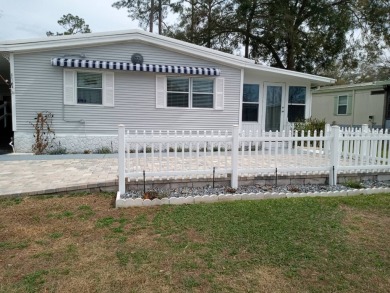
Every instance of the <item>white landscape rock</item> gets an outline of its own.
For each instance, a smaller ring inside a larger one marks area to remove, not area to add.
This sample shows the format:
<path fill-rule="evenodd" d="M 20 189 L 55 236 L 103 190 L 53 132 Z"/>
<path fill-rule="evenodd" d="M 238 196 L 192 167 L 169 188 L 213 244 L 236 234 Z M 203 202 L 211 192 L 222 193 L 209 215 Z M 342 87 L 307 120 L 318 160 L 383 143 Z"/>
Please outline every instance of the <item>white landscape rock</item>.
<path fill-rule="evenodd" d="M 373 188 L 327 191 L 321 191 L 293 193 L 275 192 L 255 193 L 221 194 L 201 195 L 182 197 L 174 197 L 150 200 L 148 199 L 144 200 L 140 198 L 131 199 L 133 198 L 122 199 L 119 192 L 117 192 L 116 197 L 116 207 L 120 208 L 125 207 L 155 206 L 166 204 L 178 205 L 185 204 L 206 203 L 242 200 L 251 200 L 270 199 L 285 198 L 308 197 L 329 197 L 346 196 L 367 195 L 383 193 L 390 193 L 390 187 L 373 187 Z"/>

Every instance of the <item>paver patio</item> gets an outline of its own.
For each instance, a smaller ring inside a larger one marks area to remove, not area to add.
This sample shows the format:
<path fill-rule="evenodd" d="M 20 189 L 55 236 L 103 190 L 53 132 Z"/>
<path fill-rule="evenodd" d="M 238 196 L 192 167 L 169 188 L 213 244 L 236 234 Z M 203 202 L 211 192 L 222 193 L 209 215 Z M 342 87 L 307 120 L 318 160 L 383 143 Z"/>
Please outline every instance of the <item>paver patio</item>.
<path fill-rule="evenodd" d="M 32 156 L 28 159 L 21 159 L 14 155 L 14 160 L 9 160 L 13 158 L 7 158 L 7 160 L 0 160 L 0 195 L 13 195 L 31 193 L 31 194 L 70 191 L 75 189 L 101 187 L 115 184 L 118 170 L 117 158 L 104 156 L 95 156 L 91 159 L 86 156 L 63 156 L 62 160 L 60 156 L 42 156 L 42 160 L 37 156 Z"/>

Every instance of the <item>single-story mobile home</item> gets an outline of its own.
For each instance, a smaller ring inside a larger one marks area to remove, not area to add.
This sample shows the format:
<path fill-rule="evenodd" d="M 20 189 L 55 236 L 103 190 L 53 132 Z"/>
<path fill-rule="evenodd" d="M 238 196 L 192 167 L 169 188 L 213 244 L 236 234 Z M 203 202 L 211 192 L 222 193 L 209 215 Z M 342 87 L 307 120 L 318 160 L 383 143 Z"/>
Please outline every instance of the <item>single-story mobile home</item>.
<path fill-rule="evenodd" d="M 16 152 L 30 152 L 33 141 L 33 128 L 31 124 L 39 112 L 47 111 L 54 115 L 53 126 L 58 142 L 69 151 L 93 150 L 100 147 L 116 145 L 117 125 L 124 124 L 127 128 L 142 130 L 231 130 L 233 125 L 239 125 L 241 129 L 257 129 L 279 131 L 286 129 L 291 121 L 311 116 L 311 87 L 335 83 L 333 79 L 270 67 L 244 58 L 139 30 L 52 37 L 4 42 L 0 43 L 1 69 L 0 73 L 8 82 L 9 90 L 1 95 L 0 102 L 11 96 L 12 133 Z"/>
<path fill-rule="evenodd" d="M 363 124 L 369 124 L 370 127 L 379 128 L 390 128 L 390 80 L 386 81 L 380 81 L 364 83 L 332 86 L 324 86 L 312 91 L 312 116 L 319 119 L 325 119 L 326 123 L 335 124 L 342 126 L 360 126 Z"/>

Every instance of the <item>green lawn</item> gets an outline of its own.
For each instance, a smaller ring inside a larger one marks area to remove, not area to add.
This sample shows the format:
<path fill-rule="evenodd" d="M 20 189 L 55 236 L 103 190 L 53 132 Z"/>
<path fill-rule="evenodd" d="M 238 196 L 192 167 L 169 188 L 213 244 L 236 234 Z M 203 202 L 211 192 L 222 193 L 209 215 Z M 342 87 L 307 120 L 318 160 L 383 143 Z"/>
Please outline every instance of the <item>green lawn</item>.
<path fill-rule="evenodd" d="M 119 209 L 112 208 L 113 194 L 95 194 L 45 198 L 27 198 L 15 200 L 0 200 L 0 292 L 249 292 L 390 292 L 390 194 L 381 195 L 331 198 L 305 198 L 233 202 L 227 203 Z"/>

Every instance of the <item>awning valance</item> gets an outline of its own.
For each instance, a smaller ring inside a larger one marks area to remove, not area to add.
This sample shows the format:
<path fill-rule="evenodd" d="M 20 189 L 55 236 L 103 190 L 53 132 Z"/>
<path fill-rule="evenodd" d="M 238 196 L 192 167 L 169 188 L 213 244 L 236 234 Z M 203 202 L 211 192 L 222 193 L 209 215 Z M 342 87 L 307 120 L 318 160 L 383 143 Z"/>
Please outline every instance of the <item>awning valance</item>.
<path fill-rule="evenodd" d="M 170 73 L 181 74 L 200 75 L 219 76 L 221 71 L 215 68 L 198 67 L 180 66 L 161 65 L 151 64 L 135 64 L 128 62 L 105 61 L 93 60 L 80 59 L 62 58 L 52 58 L 51 63 L 53 66 L 57 66 L 73 68 L 80 68 L 103 69 L 119 70 L 128 71 L 140 71 L 147 72 Z"/>

